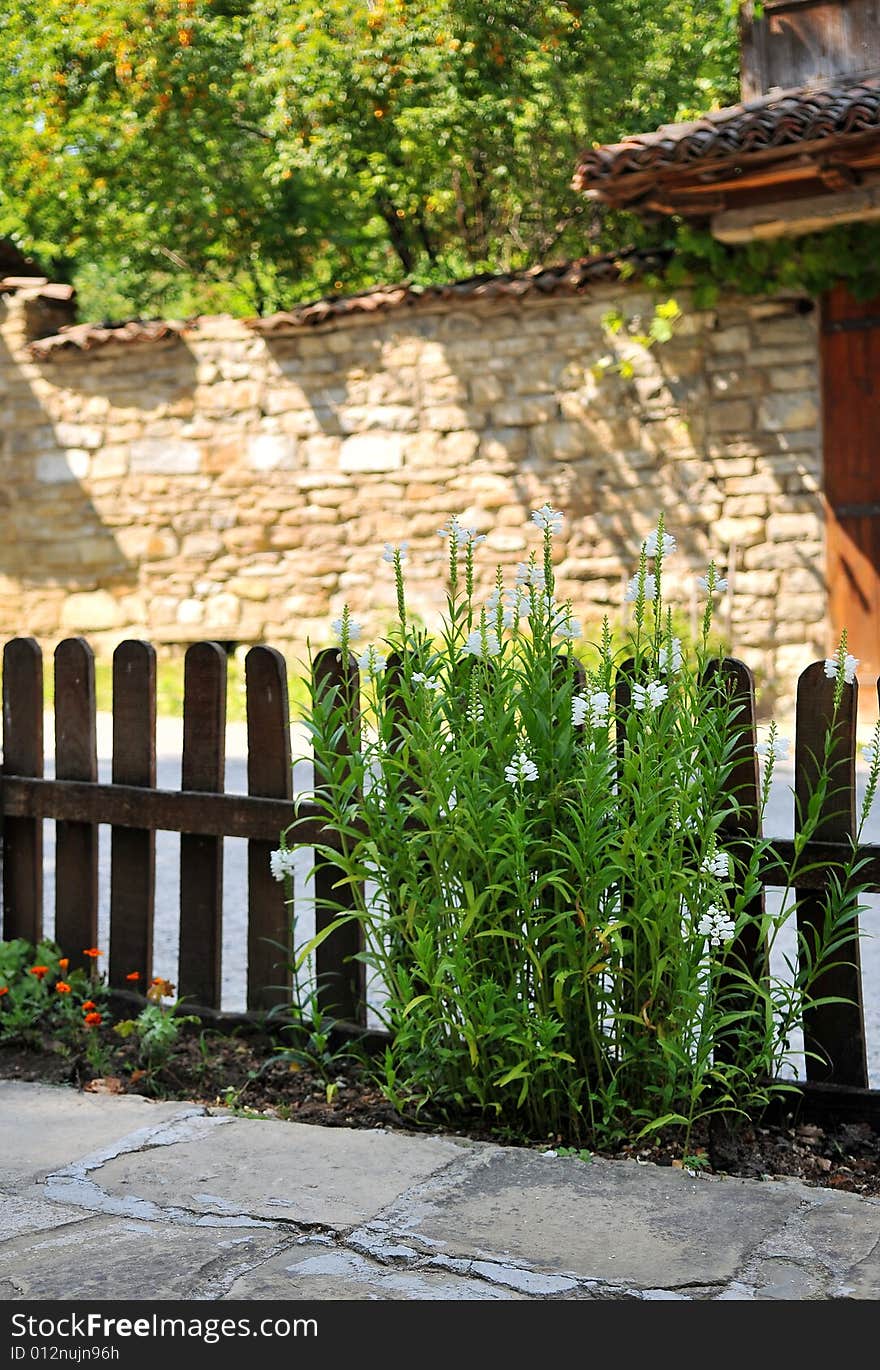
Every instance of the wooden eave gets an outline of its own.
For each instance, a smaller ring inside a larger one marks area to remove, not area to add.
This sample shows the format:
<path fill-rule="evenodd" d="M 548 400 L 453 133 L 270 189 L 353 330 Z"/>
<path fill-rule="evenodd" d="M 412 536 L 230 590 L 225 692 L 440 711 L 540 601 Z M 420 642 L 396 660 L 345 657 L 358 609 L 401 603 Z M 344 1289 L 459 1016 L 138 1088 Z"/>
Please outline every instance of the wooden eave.
<path fill-rule="evenodd" d="M 850 186 L 854 187 L 880 171 L 880 130 L 871 130 L 861 134 L 849 134 L 737 154 L 707 165 L 698 163 L 676 167 L 646 168 L 644 172 L 632 173 L 586 192 L 587 196 L 618 208 L 704 218 L 724 210 L 785 198 L 831 194 Z"/>

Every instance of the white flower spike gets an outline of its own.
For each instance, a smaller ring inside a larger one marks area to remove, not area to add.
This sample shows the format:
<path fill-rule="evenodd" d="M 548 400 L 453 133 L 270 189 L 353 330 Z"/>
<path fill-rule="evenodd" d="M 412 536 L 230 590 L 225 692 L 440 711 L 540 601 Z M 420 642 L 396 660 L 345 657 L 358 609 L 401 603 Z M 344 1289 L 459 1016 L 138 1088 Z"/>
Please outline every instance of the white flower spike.
<path fill-rule="evenodd" d="M 844 658 L 844 682 L 851 685 L 855 678 L 856 669 L 860 663 L 858 658 L 848 654 Z M 838 668 L 838 661 L 836 657 L 825 659 L 824 671 L 827 678 L 836 679 Z"/>
<path fill-rule="evenodd" d="M 566 641 L 573 642 L 582 635 L 583 630 L 582 625 L 579 619 L 572 617 L 564 620 L 554 628 L 554 634 L 562 639 Z"/>
<path fill-rule="evenodd" d="M 387 657 L 378 651 L 371 645 L 360 656 L 357 663 L 360 670 L 370 676 L 375 676 L 381 673 L 387 664 Z"/>
<path fill-rule="evenodd" d="M 661 672 L 674 674 L 681 670 L 683 663 L 682 643 L 679 638 L 673 637 L 670 644 L 664 642 L 660 649 L 658 656 L 658 662 Z"/>
<path fill-rule="evenodd" d="M 719 906 L 712 904 L 700 920 L 697 926 L 698 935 L 708 938 L 710 945 L 717 946 L 729 943 L 735 935 L 735 923 Z"/>
<path fill-rule="evenodd" d="M 704 859 L 700 868 L 702 872 L 714 876 L 721 881 L 728 881 L 730 877 L 730 858 L 726 852 L 716 852 L 715 854 Z"/>
<path fill-rule="evenodd" d="M 587 722 L 593 727 L 597 727 L 607 722 L 610 703 L 610 694 L 606 691 L 595 691 L 588 696 L 576 695 L 572 697 L 572 721 L 574 726 L 580 726 Z"/>
<path fill-rule="evenodd" d="M 656 708 L 668 698 L 668 686 L 655 680 L 646 686 L 635 684 L 632 690 L 632 700 L 636 711 L 643 711 L 647 708 Z"/>
<path fill-rule="evenodd" d="M 538 779 L 539 774 L 537 766 L 524 751 L 520 751 L 514 757 L 511 763 L 506 766 L 504 772 L 505 780 L 512 785 Z"/>
<path fill-rule="evenodd" d="M 644 578 L 644 597 L 646 601 L 652 601 L 655 597 L 657 584 L 655 574 L 646 574 Z M 639 595 L 639 576 L 635 575 L 630 579 L 624 597 L 624 602 L 635 602 Z"/>
<path fill-rule="evenodd" d="M 517 565 L 515 578 L 517 587 L 526 587 L 530 586 L 541 591 L 545 586 L 545 573 L 542 565 L 525 563 L 524 562 Z"/>
<path fill-rule="evenodd" d="M 486 628 L 485 633 L 485 651 L 483 641 L 483 635 L 479 629 L 470 633 L 462 650 L 463 654 L 487 658 L 497 656 L 502 649 L 495 628 Z"/>
<path fill-rule="evenodd" d="M 661 546 L 656 529 L 650 533 L 643 544 L 643 549 L 648 557 L 656 557 Z M 677 545 L 675 537 L 665 532 L 662 536 L 662 553 L 664 557 L 672 554 L 676 551 Z"/>
<path fill-rule="evenodd" d="M 711 576 L 709 577 L 698 577 L 696 582 L 699 589 L 704 592 L 715 593 L 721 593 L 727 590 L 728 586 L 728 581 L 726 577 Z"/>
<path fill-rule="evenodd" d="M 565 517 L 560 511 L 555 511 L 549 503 L 545 503 L 541 508 L 532 512 L 531 521 L 540 529 L 547 530 L 553 535 L 561 529 Z"/>
<path fill-rule="evenodd" d="M 292 850 L 281 848 L 270 852 L 270 868 L 273 878 L 279 882 L 283 882 L 286 876 L 294 876 L 294 863 L 295 855 Z"/>
<path fill-rule="evenodd" d="M 362 625 L 351 618 L 348 624 L 348 639 L 350 643 L 355 641 L 361 637 L 363 630 Z M 343 632 L 343 620 L 340 618 L 335 620 L 331 623 L 331 627 L 341 644 Z"/>
<path fill-rule="evenodd" d="M 790 739 L 783 737 L 776 736 L 774 743 L 766 742 L 758 743 L 755 750 L 758 756 L 765 757 L 772 755 L 775 761 L 784 761 L 789 759 L 790 751 Z"/>

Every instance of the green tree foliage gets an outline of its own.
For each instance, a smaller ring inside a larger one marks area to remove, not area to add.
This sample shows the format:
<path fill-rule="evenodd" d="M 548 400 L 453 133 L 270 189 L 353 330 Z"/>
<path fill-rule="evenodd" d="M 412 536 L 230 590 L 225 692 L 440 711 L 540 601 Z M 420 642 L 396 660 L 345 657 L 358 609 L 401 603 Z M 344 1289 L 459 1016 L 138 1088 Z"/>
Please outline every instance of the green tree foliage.
<path fill-rule="evenodd" d="M 0 18 L 4 60 L 0 74 L 0 230 L 44 261 L 55 277 L 75 280 L 90 314 L 200 308 L 261 311 L 327 291 L 354 290 L 379 279 L 436 280 L 560 259 L 619 242 L 625 229 L 570 190 L 577 154 L 591 143 L 608 141 L 736 99 L 735 0 L 468 0 L 58 0 L 7 0 Z"/>

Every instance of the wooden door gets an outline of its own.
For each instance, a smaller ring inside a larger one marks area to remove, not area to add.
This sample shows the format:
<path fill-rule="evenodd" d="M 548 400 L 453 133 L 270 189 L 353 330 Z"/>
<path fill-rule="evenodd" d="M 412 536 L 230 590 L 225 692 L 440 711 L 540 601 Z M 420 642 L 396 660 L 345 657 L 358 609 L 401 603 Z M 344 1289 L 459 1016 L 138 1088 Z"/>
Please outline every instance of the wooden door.
<path fill-rule="evenodd" d="M 860 660 L 859 679 L 872 697 L 880 670 L 880 297 L 866 301 L 856 299 L 841 285 L 827 293 L 823 301 L 821 346 L 824 446 L 824 478 L 827 509 L 826 551 L 830 618 L 836 644 L 843 627 L 847 630 L 848 650 Z"/>

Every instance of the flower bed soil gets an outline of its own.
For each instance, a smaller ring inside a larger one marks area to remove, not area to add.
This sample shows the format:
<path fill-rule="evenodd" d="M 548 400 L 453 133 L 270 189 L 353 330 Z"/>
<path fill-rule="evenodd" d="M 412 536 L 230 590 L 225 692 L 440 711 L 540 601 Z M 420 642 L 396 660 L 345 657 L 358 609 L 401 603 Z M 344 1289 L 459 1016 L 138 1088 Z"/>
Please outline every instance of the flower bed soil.
<path fill-rule="evenodd" d="M 566 1146 L 567 1138 L 555 1136 L 525 1140 L 498 1133 L 479 1120 L 472 1126 L 451 1126 L 437 1120 L 403 1116 L 388 1102 L 366 1068 L 352 1060 L 328 1070 L 326 1078 L 317 1068 L 278 1059 L 272 1038 L 262 1034 L 182 1033 L 163 1068 L 147 1073 L 138 1066 L 135 1045 L 101 1029 L 109 1069 L 98 1075 L 83 1058 L 65 1057 L 51 1040 L 27 1047 L 0 1046 L 0 1078 L 72 1085 L 90 1092 L 129 1093 L 195 1102 L 212 1107 L 232 1107 L 250 1114 L 330 1127 L 381 1128 L 466 1136 L 477 1140 L 534 1144 L 543 1150 Z M 791 1115 L 777 1122 L 755 1122 L 733 1128 L 699 1126 L 691 1138 L 690 1151 L 703 1172 L 751 1177 L 794 1177 L 806 1183 L 880 1197 L 880 1134 L 866 1123 L 847 1122 L 823 1123 L 799 1122 Z M 677 1133 L 595 1154 L 651 1161 L 661 1165 L 682 1166 L 681 1133 Z"/>

